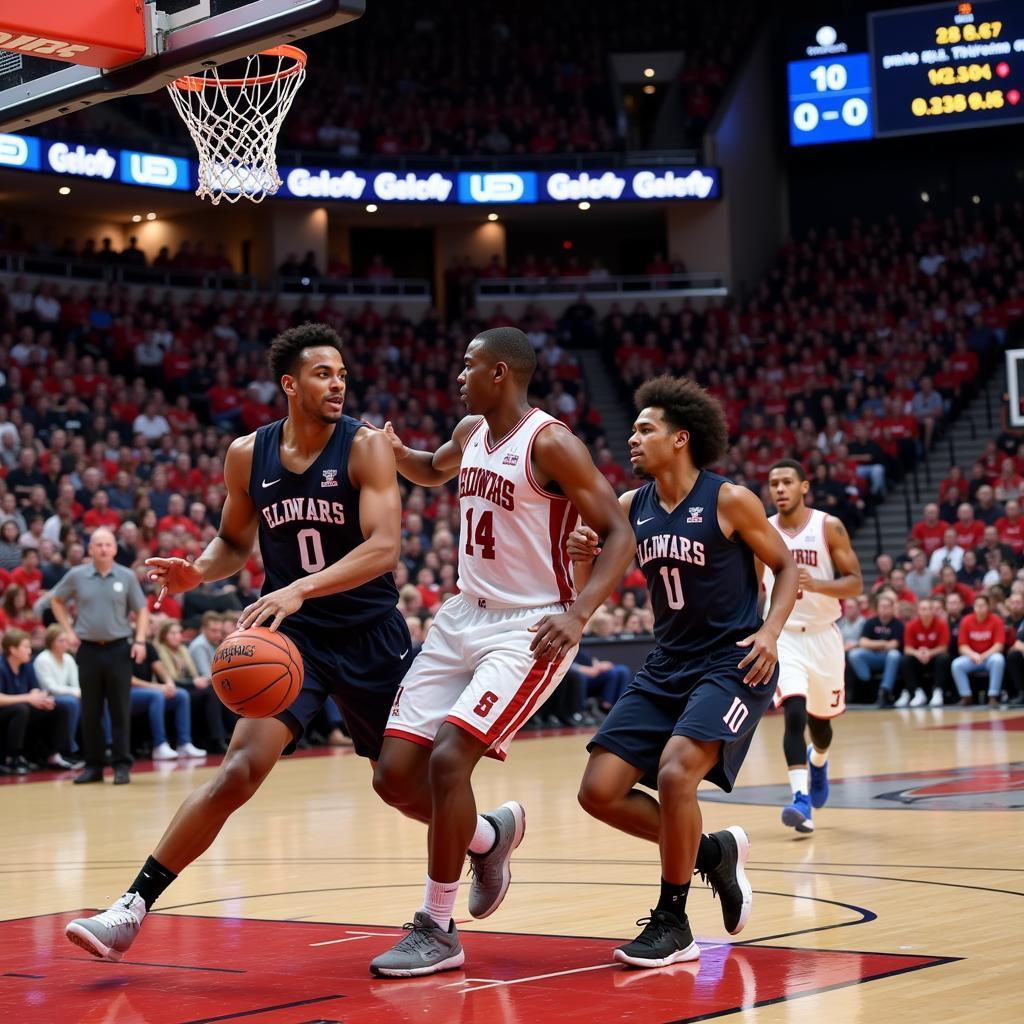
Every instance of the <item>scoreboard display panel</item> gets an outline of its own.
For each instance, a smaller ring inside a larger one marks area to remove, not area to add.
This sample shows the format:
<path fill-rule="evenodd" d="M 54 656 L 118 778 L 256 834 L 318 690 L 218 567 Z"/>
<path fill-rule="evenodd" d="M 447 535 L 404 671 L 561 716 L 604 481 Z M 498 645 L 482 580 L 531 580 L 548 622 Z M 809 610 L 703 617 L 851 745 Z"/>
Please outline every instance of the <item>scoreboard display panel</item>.
<path fill-rule="evenodd" d="M 875 96 L 876 136 L 972 127 L 1024 120 L 1024 4 L 1019 0 L 980 0 L 974 3 L 949 4 L 872 14 L 869 21 Z"/>
<path fill-rule="evenodd" d="M 797 146 L 1024 122 L 1024 0 L 978 0 L 972 3 L 942 3 L 869 13 L 866 27 L 852 22 L 818 27 L 811 44 L 801 51 L 795 45 L 808 42 L 807 33 L 796 29 L 787 69 L 789 132 L 791 144 Z"/>

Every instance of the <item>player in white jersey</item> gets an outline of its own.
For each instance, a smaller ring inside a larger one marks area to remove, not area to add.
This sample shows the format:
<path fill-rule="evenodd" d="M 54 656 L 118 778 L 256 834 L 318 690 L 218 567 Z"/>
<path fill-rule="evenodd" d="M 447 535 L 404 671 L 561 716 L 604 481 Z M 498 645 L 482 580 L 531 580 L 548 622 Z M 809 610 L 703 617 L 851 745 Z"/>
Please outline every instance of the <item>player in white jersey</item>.
<path fill-rule="evenodd" d="M 389 429 L 400 473 L 413 483 L 431 487 L 458 476 L 460 497 L 459 594 L 444 603 L 396 697 L 373 784 L 383 799 L 411 817 L 429 820 L 427 877 L 423 904 L 402 941 L 370 963 L 374 975 L 408 977 L 461 967 L 465 956 L 451 916 L 467 851 L 475 875 L 468 902 L 472 917 L 485 918 L 498 907 L 509 885 L 509 860 L 526 827 L 522 807 L 513 800 L 489 815 L 477 816 L 471 774 L 484 754 L 503 760 L 515 733 L 554 690 L 573 661 L 585 623 L 614 589 L 634 552 L 633 533 L 611 487 L 596 469 L 586 448 L 565 425 L 528 404 L 527 391 L 537 357 L 524 333 L 512 327 L 483 331 L 468 346 L 459 383 L 470 415 L 457 424 L 451 439 L 435 453 L 408 450 Z M 579 517 L 607 539 L 593 575 L 577 596 L 570 573 L 566 542 Z"/>
<path fill-rule="evenodd" d="M 793 796 L 782 812 L 782 822 L 802 833 L 813 832 L 812 808 L 824 807 L 828 797 L 828 752 L 833 736 L 830 720 L 845 711 L 845 659 L 843 642 L 836 624 L 841 615 L 841 599 L 858 596 L 862 590 L 861 568 L 842 521 L 804 504 L 810 486 L 800 462 L 786 459 L 776 463 L 769 472 L 769 490 L 778 513 L 770 519 L 794 557 L 799 571 L 797 600 L 778 640 L 779 674 L 775 702 L 783 707 L 785 717 L 784 748 Z M 770 598 L 774 577 L 766 567 L 764 583 Z M 811 733 L 811 746 L 806 746 L 805 727 Z"/>

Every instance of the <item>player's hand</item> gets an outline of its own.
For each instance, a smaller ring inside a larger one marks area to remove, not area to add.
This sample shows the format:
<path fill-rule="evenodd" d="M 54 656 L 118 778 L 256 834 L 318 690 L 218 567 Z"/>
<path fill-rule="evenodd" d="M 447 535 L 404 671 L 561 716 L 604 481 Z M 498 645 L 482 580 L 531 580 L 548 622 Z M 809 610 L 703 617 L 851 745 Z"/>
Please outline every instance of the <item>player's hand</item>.
<path fill-rule="evenodd" d="M 599 537 L 595 531 L 584 525 L 580 525 L 573 530 L 567 541 L 567 552 L 571 560 L 575 562 L 590 562 L 600 554 Z"/>
<path fill-rule="evenodd" d="M 161 586 L 153 609 L 158 611 L 165 596 L 184 592 L 192 589 L 204 582 L 201 572 L 191 563 L 181 558 L 167 558 L 154 557 L 146 559 L 145 564 L 150 568 L 149 579 Z"/>
<path fill-rule="evenodd" d="M 574 647 L 578 645 L 582 636 L 585 621 L 571 609 L 563 613 L 545 616 L 528 630 L 536 634 L 531 644 L 531 651 L 539 661 L 558 662 Z"/>
<path fill-rule="evenodd" d="M 769 631 L 763 628 L 754 634 L 738 642 L 737 646 L 750 649 L 746 655 L 738 664 L 739 670 L 749 668 L 743 680 L 746 685 L 753 687 L 760 685 L 770 679 L 778 660 L 776 637 Z"/>
<path fill-rule="evenodd" d="M 136 641 L 131 644 L 130 655 L 135 664 L 140 664 L 145 660 L 146 654 L 146 644 L 142 642 Z"/>
<path fill-rule="evenodd" d="M 67 631 L 65 635 L 67 639 L 69 650 L 73 653 L 77 652 L 80 647 L 82 642 L 80 637 L 72 631 Z"/>
<path fill-rule="evenodd" d="M 918 659 L 923 665 L 929 663 L 931 655 L 929 649 L 920 649 L 918 653 Z"/>
<path fill-rule="evenodd" d="M 810 574 L 806 568 L 800 567 L 798 573 L 798 591 L 814 593 L 816 580 Z"/>
<path fill-rule="evenodd" d="M 237 630 L 243 630 L 259 626 L 264 626 L 275 632 L 285 617 L 297 611 L 302 607 L 304 600 L 291 585 L 260 597 L 257 601 L 245 608 L 238 621 Z"/>
<path fill-rule="evenodd" d="M 391 421 L 387 421 L 383 427 L 382 431 L 391 443 L 393 450 L 396 462 L 401 461 L 408 456 L 409 450 L 396 434 Z"/>

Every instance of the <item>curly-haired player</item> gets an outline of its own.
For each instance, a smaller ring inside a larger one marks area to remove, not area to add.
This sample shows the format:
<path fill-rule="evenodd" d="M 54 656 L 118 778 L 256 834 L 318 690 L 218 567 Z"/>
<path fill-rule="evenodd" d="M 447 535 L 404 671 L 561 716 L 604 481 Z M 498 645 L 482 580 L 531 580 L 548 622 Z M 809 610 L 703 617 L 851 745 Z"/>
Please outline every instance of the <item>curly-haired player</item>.
<path fill-rule="evenodd" d="M 750 492 L 705 469 L 723 454 L 728 440 L 724 414 L 718 402 L 692 381 L 663 376 L 644 383 L 636 392 L 637 415 L 629 445 L 634 474 L 654 479 L 620 498 L 636 535 L 638 562 L 645 576 L 655 615 L 656 645 L 589 745 L 590 755 L 578 798 L 587 812 L 623 831 L 659 843 L 662 874 L 660 898 L 637 939 L 615 950 L 615 960 L 639 967 L 660 967 L 700 956 L 685 911 L 691 875 L 699 870 L 720 898 L 725 926 L 731 935 L 741 931 L 749 915 L 753 895 L 743 869 L 749 849 L 745 831 L 737 826 L 704 836 L 696 789 L 704 778 L 730 792 L 760 718 L 772 702 L 777 680 L 776 641 L 795 601 L 798 570 L 780 535 L 769 523 L 759 500 Z M 587 575 L 589 560 L 600 550 L 597 534 L 583 526 L 570 535 L 569 549 L 578 574 Z M 775 586 L 767 619 L 761 622 L 756 558 L 774 572 Z M 658 800 L 636 787 L 638 782 L 658 790 Z"/>

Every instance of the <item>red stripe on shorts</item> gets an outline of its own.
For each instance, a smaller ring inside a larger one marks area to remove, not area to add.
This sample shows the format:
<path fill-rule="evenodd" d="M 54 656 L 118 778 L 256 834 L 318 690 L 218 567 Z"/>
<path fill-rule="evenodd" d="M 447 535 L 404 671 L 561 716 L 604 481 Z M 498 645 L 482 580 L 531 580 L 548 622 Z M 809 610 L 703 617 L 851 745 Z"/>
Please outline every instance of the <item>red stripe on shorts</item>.
<path fill-rule="evenodd" d="M 543 680 L 550 667 L 547 662 L 535 661 L 530 671 L 517 690 L 515 694 L 492 724 L 487 729 L 486 738 L 488 742 L 492 742 L 496 737 L 501 735 L 509 723 L 517 714 L 537 687 Z"/>
<path fill-rule="evenodd" d="M 529 718 L 535 710 L 543 694 L 562 662 L 553 662 L 540 684 L 523 704 L 519 713 L 493 744 L 499 747 L 507 738 L 515 733 Z"/>

